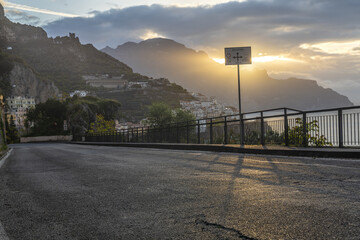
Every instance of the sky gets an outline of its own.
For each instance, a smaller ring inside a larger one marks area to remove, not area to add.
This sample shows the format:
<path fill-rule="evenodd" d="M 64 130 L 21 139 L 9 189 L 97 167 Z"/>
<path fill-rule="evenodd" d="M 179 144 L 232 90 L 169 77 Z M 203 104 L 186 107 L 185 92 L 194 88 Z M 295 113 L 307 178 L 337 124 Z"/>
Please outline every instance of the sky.
<path fill-rule="evenodd" d="M 271 77 L 282 79 L 296 77 L 317 80 L 321 86 L 333 89 L 347 96 L 356 104 L 360 104 L 360 0 L 251 0 L 233 1 L 211 0 L 204 1 L 176 0 L 155 1 L 151 0 L 116 1 L 112 0 L 99 1 L 91 0 L 12 0 L 5 2 L 5 13 L 9 20 L 43 27 L 51 37 L 67 35 L 72 31 L 79 36 L 82 43 L 91 43 L 99 49 L 108 46 L 115 47 L 128 41 L 139 41 L 155 37 L 163 37 L 172 39 L 196 50 L 204 50 L 215 60 L 222 62 L 224 55 L 224 47 L 252 46 L 253 67 L 266 69 Z"/>

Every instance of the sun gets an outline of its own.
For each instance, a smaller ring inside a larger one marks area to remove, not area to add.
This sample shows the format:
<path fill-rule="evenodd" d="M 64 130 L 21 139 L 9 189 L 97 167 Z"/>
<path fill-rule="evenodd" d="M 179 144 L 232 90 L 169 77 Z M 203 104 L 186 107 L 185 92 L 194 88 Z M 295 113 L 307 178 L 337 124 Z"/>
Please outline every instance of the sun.
<path fill-rule="evenodd" d="M 252 60 L 253 63 L 260 63 L 273 62 L 278 61 L 295 62 L 301 62 L 303 61 L 299 60 L 282 56 L 265 56 L 259 55 L 259 57 L 253 57 Z M 211 58 L 216 62 L 222 64 L 226 63 L 225 62 L 225 58 Z"/>

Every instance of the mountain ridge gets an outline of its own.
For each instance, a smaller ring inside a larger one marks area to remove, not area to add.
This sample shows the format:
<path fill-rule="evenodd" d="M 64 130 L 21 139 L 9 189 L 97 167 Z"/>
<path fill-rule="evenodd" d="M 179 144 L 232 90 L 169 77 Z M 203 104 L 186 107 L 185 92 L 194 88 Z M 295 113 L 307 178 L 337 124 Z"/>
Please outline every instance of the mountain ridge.
<path fill-rule="evenodd" d="M 170 39 L 156 38 L 136 43 L 132 42 L 119 45 L 115 48 L 107 47 L 101 50 L 132 67 L 135 71 L 148 76 L 157 77 L 165 77 L 181 85 L 194 92 L 200 92 L 210 96 L 215 96 L 220 100 L 230 105 L 238 106 L 237 91 L 237 85 L 236 70 L 230 67 L 226 67 L 212 60 L 206 53 L 189 48 L 182 44 Z M 353 104 L 347 97 L 340 94 L 331 89 L 327 89 L 322 87 L 314 80 L 291 78 L 284 80 L 280 80 L 269 77 L 266 70 L 257 70 L 248 71 L 241 71 L 241 86 L 243 101 L 244 111 L 254 111 L 280 107 L 287 107 L 296 108 L 300 110 L 311 110 L 325 108 L 352 106 Z M 151 59 L 151 61 L 146 61 L 146 59 Z"/>

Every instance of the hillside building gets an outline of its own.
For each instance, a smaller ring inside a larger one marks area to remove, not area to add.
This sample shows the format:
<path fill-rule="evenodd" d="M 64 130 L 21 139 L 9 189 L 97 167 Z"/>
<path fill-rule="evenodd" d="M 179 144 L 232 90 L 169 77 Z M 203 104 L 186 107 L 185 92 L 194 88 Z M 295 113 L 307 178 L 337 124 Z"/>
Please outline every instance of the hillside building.
<path fill-rule="evenodd" d="M 18 128 L 23 128 L 25 122 L 27 110 L 30 108 L 35 107 L 35 98 L 33 97 L 13 96 L 12 97 L 8 97 L 6 100 L 8 106 L 8 110 L 7 114 L 8 120 L 12 116 L 17 127 Z"/>
<path fill-rule="evenodd" d="M 72 92 L 70 92 L 69 96 L 72 97 L 76 95 L 80 97 L 85 97 L 87 96 L 89 92 L 87 91 L 80 90 L 76 90 Z"/>

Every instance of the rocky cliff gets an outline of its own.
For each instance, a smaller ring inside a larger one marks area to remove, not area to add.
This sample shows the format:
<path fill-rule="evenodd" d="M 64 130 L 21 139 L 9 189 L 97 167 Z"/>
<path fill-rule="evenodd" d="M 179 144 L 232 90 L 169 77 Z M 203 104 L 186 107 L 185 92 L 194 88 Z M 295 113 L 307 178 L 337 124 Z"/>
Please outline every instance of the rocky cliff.
<path fill-rule="evenodd" d="M 47 99 L 55 97 L 59 95 L 59 89 L 55 86 L 53 82 L 41 80 L 39 76 L 36 76 L 32 70 L 24 65 L 19 63 L 15 63 L 14 66 L 9 75 L 9 79 L 11 87 L 12 87 L 11 91 L 11 95 L 16 96 L 33 96 L 36 98 L 36 102 L 45 102 Z"/>
<path fill-rule="evenodd" d="M 34 96 L 37 102 L 43 102 L 48 99 L 59 95 L 59 90 L 52 82 L 47 80 L 39 74 L 35 74 L 32 68 L 27 65 L 21 58 L 12 55 L 11 46 L 15 43 L 22 43 L 34 40 L 47 39 L 47 35 L 45 31 L 40 28 L 19 24 L 13 23 L 4 16 L 4 10 L 0 3 L 0 84 L 0 91 L 6 97 L 11 95 L 16 96 Z"/>
<path fill-rule="evenodd" d="M 59 94 L 59 89 L 63 92 L 67 92 L 79 89 L 85 89 L 88 87 L 82 77 L 84 75 L 107 74 L 110 76 L 122 76 L 130 78 L 137 75 L 133 73 L 131 68 L 110 56 L 104 53 L 99 51 L 90 44 L 82 45 L 79 39 L 72 33 L 64 37 L 48 38 L 47 34 L 42 28 L 25 25 L 12 22 L 5 17 L 3 8 L 0 3 L 0 59 L 7 63 L 11 62 L 13 66 L 10 74 L 8 70 L 6 74 L 0 73 L 0 87 L 4 85 L 3 91 L 7 95 L 11 94 L 16 95 L 26 95 L 35 97 L 39 101 L 44 101 L 48 98 Z"/>

